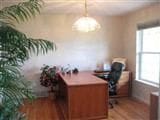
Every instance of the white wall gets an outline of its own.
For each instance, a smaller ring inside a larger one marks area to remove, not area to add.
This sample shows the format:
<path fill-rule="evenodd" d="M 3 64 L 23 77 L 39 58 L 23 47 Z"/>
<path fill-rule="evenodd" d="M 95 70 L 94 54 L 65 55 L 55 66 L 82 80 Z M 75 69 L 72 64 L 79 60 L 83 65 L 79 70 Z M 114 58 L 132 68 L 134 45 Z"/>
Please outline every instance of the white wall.
<path fill-rule="evenodd" d="M 33 56 L 27 61 L 23 67 L 23 72 L 26 78 L 33 82 L 33 88 L 37 94 L 43 94 L 46 89 L 39 84 L 40 69 L 44 64 L 51 65 L 59 65 L 64 66 L 68 64 L 81 70 L 94 70 L 97 64 L 109 61 L 114 57 L 119 57 L 123 56 L 122 39 L 121 29 L 122 27 L 121 21 L 121 17 L 94 16 L 101 25 L 102 28 L 98 31 L 86 33 L 80 33 L 72 30 L 72 25 L 78 17 L 74 15 L 54 14 L 44 14 L 39 16 L 38 16 L 33 20 L 17 25 L 17 28 L 27 34 L 29 37 L 46 39 L 52 41 L 56 43 L 58 49 L 54 52 L 50 52 L 50 53 L 46 55 L 42 55 L 38 57 Z"/>
<path fill-rule="evenodd" d="M 137 24 L 142 23 L 148 22 L 160 19 L 160 2 L 159 4 L 153 5 L 142 9 L 124 16 L 123 18 L 124 26 L 123 40 L 124 46 L 124 55 L 128 60 L 128 69 L 132 71 L 133 75 L 133 79 L 135 79 L 136 61 L 136 36 Z M 151 92 L 153 91 L 157 91 L 158 89 L 155 87 L 133 80 L 132 88 L 133 86 L 132 95 L 135 97 L 149 104 L 149 97 Z"/>

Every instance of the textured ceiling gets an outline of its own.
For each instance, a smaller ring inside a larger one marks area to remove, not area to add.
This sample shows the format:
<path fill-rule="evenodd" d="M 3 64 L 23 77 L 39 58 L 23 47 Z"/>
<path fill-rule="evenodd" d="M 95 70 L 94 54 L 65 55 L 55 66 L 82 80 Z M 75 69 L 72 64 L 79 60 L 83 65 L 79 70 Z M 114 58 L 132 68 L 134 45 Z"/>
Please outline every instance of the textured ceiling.
<path fill-rule="evenodd" d="M 87 2 L 89 14 L 107 15 L 121 15 L 135 10 L 151 4 L 160 4 L 160 0 L 87 0 Z M 67 14 L 65 13 L 71 14 L 75 13 L 76 14 L 78 13 L 83 14 L 84 12 L 84 0 L 43 0 L 44 2 L 43 14 L 44 13 L 58 13 Z M 25 0 L 0 0 L 1 6 L 1 8 L 12 4 L 15 4 L 21 1 L 27 1 Z"/>
<path fill-rule="evenodd" d="M 154 3 L 158 3 L 158 0 L 88 0 L 87 2 L 89 14 L 94 14 L 111 15 L 119 15 L 124 14 L 128 12 L 133 11 L 140 8 Z M 83 15 L 84 9 L 84 0 L 45 0 L 45 7 L 44 11 L 46 12 L 57 13 L 82 13 Z"/>

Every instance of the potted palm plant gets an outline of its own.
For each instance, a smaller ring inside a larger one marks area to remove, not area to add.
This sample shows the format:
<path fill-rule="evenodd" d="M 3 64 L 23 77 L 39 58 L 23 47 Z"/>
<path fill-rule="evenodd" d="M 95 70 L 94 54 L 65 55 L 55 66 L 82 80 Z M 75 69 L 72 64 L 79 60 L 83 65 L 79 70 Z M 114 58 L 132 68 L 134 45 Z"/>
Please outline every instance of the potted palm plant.
<path fill-rule="evenodd" d="M 21 120 L 25 119 L 25 117 L 23 113 L 19 112 L 19 109 L 25 99 L 33 100 L 34 96 L 32 89 L 29 87 L 30 85 L 25 79 L 22 74 L 21 75 L 20 69 L 23 64 L 25 60 L 29 59 L 29 55 L 30 53 L 34 53 L 38 55 L 40 53 L 45 54 L 50 50 L 55 50 L 55 44 L 51 42 L 41 39 L 35 39 L 27 37 L 25 34 L 17 30 L 15 26 L 15 23 L 20 23 L 21 21 L 25 21 L 30 19 L 38 13 L 40 13 L 40 10 L 42 6 L 42 1 L 38 0 L 27 0 L 29 1 L 18 3 L 20 4 L 9 6 L 10 7 L 5 7 L 0 10 L 0 120 Z"/>

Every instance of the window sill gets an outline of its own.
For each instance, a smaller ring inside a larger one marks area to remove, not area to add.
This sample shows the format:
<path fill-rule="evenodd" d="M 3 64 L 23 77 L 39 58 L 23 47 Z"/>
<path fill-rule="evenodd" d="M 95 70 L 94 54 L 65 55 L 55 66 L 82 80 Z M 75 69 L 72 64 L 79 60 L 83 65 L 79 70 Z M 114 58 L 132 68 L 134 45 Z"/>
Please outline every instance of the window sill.
<path fill-rule="evenodd" d="M 158 88 L 160 87 L 159 84 L 157 84 L 151 83 L 143 80 L 139 80 L 137 79 L 135 80 L 144 84 Z"/>

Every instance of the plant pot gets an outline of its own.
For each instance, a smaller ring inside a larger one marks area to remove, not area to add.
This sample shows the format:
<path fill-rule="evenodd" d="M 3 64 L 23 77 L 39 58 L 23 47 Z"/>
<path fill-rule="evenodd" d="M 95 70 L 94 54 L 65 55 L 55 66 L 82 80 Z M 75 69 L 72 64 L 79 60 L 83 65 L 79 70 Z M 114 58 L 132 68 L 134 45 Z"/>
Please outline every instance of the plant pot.
<path fill-rule="evenodd" d="M 55 92 L 49 91 L 48 98 L 51 100 L 55 100 L 56 99 L 56 95 Z"/>

